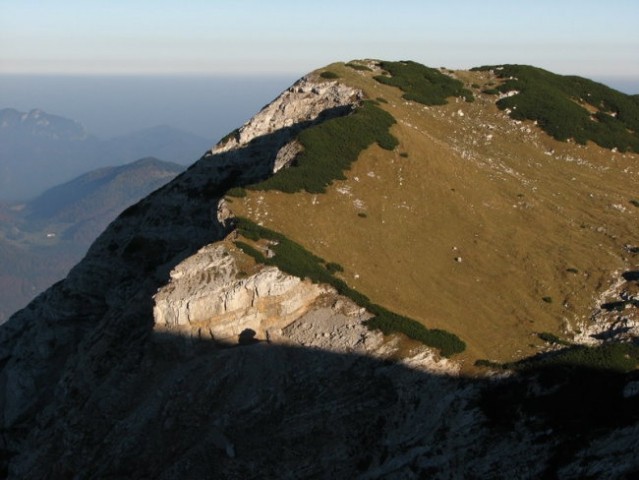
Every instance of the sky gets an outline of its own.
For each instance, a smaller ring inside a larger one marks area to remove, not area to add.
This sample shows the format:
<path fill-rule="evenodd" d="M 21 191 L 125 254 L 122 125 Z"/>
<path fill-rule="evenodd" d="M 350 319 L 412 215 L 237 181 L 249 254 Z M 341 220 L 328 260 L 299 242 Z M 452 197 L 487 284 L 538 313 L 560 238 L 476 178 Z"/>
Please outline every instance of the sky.
<path fill-rule="evenodd" d="M 261 75 L 302 74 L 332 62 L 358 58 L 409 59 L 434 67 L 463 68 L 489 64 L 508 63 L 532 64 L 559 73 L 596 77 L 639 78 L 639 0 L 537 0 L 533 1 L 471 0 L 324 0 L 317 2 L 274 0 L 60 0 L 0 0 L 0 73 L 90 75 L 114 74 L 119 75 Z"/>
<path fill-rule="evenodd" d="M 324 0 L 316 2 L 267 0 L 0 0 L 0 106 L 26 111 L 37 108 L 82 122 L 89 132 L 105 139 L 164 123 L 215 140 L 242 124 L 302 75 L 333 62 L 362 58 L 393 60 L 411 59 L 432 67 L 465 68 L 484 65 L 508 63 L 532 64 L 558 73 L 580 75 L 600 81 L 627 93 L 639 93 L 639 0 Z"/>

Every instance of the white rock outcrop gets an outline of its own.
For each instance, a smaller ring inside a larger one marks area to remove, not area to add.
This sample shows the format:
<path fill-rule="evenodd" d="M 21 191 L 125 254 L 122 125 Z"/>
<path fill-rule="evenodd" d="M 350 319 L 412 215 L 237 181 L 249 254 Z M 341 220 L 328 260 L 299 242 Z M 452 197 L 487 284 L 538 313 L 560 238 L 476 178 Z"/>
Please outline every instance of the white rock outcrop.
<path fill-rule="evenodd" d="M 189 336 L 233 343 L 237 342 L 242 331 L 253 330 L 256 340 L 265 340 L 269 329 L 279 330 L 304 314 L 318 297 L 333 291 L 330 287 L 315 284 L 284 273 L 275 267 L 265 267 L 250 276 L 243 276 L 239 270 L 235 259 L 224 244 L 210 244 L 176 266 L 170 275 L 171 281 L 154 296 L 154 310 L 155 330 L 185 334 Z"/>
<path fill-rule="evenodd" d="M 236 149 L 256 138 L 279 130 L 292 127 L 307 122 L 315 121 L 319 116 L 335 109 L 355 106 L 363 97 L 363 93 L 359 90 L 337 82 L 316 82 L 307 77 L 303 77 L 269 104 L 237 130 L 236 134 L 220 142 L 210 153 L 218 153 Z"/>

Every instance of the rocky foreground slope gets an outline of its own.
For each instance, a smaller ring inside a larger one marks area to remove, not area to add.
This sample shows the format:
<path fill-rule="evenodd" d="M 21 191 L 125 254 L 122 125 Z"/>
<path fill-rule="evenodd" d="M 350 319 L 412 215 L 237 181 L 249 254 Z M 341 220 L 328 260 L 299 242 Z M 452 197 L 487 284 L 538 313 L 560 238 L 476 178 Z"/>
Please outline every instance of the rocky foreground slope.
<path fill-rule="evenodd" d="M 338 267 L 311 256 L 312 261 L 336 272 L 318 284 L 278 263 L 284 245 L 301 252 L 284 239 L 251 238 L 251 229 L 236 230 L 233 215 L 244 193 L 238 188 L 255 184 L 299 166 L 305 130 L 359 114 L 366 92 L 356 85 L 313 73 L 299 81 L 177 178 L 123 213 L 99 238 L 67 278 L 44 293 L 0 328 L 0 463 L 8 478 L 585 478 L 629 478 L 639 472 L 635 451 L 639 440 L 639 380 L 634 369 L 617 370 L 555 362 L 513 371 L 491 368 L 481 376 L 463 375 L 460 361 L 440 355 L 441 350 L 369 327 L 373 318 L 400 318 L 371 299 L 360 295 L 339 278 Z M 222 200 L 226 193 L 235 189 L 232 203 Z"/>

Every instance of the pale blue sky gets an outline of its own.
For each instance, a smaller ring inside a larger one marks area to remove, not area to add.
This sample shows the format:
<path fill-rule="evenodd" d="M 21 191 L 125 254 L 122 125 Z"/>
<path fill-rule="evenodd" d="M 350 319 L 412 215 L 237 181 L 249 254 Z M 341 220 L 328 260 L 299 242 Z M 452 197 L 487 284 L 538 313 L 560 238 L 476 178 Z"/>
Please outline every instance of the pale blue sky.
<path fill-rule="evenodd" d="M 498 63 L 522 63 L 536 65 L 556 72 L 595 77 L 639 77 L 639 0 L 482 0 L 392 0 L 325 0 L 316 2 L 252 0 L 221 1 L 209 0 L 58 0 L 0 0 L 0 73 L 119 74 L 301 74 L 334 61 L 358 58 L 412 59 L 428 65 L 461 68 Z"/>

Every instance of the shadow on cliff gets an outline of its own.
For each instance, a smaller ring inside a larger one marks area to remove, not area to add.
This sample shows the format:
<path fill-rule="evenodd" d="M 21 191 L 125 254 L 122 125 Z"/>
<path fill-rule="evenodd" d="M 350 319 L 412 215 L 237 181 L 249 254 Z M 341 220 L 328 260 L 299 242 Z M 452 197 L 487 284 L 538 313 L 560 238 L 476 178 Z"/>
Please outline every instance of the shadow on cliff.
<path fill-rule="evenodd" d="M 256 341 L 250 332 L 243 332 L 238 345 L 157 333 L 125 345 L 112 345 L 112 350 L 86 356 L 66 371 L 67 379 L 36 418 L 3 433 L 2 461 L 10 478 L 158 478 L 510 478 L 558 478 L 583 478 L 609 456 L 612 443 L 621 442 L 615 454 L 623 474 L 613 478 L 632 478 L 639 470 L 639 460 L 635 455 L 639 414 L 639 376 L 565 365 L 532 369 L 511 378 L 461 378 L 424 372 L 387 359 Z M 604 448 L 591 447 L 602 441 Z"/>

